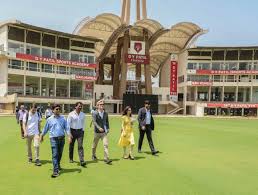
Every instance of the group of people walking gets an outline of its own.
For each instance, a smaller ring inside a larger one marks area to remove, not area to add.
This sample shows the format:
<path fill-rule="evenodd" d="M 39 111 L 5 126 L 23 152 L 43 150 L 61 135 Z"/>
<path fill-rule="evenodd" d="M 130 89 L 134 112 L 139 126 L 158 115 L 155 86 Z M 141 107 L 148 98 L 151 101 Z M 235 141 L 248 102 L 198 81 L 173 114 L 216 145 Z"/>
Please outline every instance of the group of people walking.
<path fill-rule="evenodd" d="M 52 108 L 45 112 L 46 122 L 41 133 L 41 117 L 37 111 L 37 107 L 34 103 L 28 112 L 25 110 L 23 104 L 20 108 L 16 117 L 20 124 L 22 137 L 27 139 L 28 162 L 32 163 L 32 153 L 31 146 L 33 141 L 35 152 L 35 165 L 41 166 L 39 158 L 39 148 L 40 142 L 43 142 L 45 134 L 49 133 L 52 154 L 53 172 L 52 177 L 58 177 L 60 172 L 62 169 L 60 165 L 61 160 L 65 143 L 65 136 L 67 136 L 69 147 L 69 157 L 70 163 L 74 163 L 74 145 L 76 140 L 78 143 L 78 153 L 81 167 L 86 167 L 86 162 L 84 158 L 84 150 L 83 145 L 85 126 L 85 113 L 82 112 L 83 105 L 81 102 L 77 102 L 73 111 L 69 113 L 67 119 L 62 115 L 60 113 L 61 106 L 57 104 L 52 105 Z M 109 157 L 108 144 L 108 134 L 110 130 L 108 114 L 104 108 L 104 100 L 97 101 L 96 109 L 92 113 L 92 122 L 94 125 L 94 137 L 92 145 L 92 160 L 97 161 L 96 149 L 100 139 L 103 141 L 104 151 L 104 162 L 111 165 L 112 161 Z M 122 147 L 124 151 L 123 158 L 134 160 L 133 148 L 135 144 L 134 137 L 133 125 L 136 120 L 137 119 L 132 117 L 132 108 L 128 106 L 123 110 L 121 133 L 118 145 Z M 138 115 L 139 128 L 140 134 L 138 144 L 138 152 L 141 153 L 142 144 L 145 133 L 146 133 L 150 148 L 153 155 L 156 155 L 159 151 L 155 150 L 152 138 L 152 132 L 154 129 L 154 122 L 151 111 L 149 101 L 145 101 L 144 107 L 139 110 Z"/>

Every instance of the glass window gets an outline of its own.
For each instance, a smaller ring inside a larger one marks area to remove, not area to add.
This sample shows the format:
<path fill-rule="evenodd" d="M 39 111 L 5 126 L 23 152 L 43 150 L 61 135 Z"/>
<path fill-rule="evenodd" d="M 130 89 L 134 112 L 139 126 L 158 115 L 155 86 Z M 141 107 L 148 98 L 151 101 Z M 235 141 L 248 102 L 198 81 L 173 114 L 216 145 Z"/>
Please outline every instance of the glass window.
<path fill-rule="evenodd" d="M 220 70 L 221 68 L 219 67 L 221 67 L 220 63 L 212 63 L 212 70 Z"/>
<path fill-rule="evenodd" d="M 8 44 L 8 51 L 18 53 L 24 53 L 24 48 L 23 44 L 19 44 L 10 42 Z"/>
<path fill-rule="evenodd" d="M 71 61 L 75 61 L 78 62 L 79 60 L 79 55 L 77 54 L 71 54 Z"/>
<path fill-rule="evenodd" d="M 253 70 L 258 70 L 258 62 L 254 62 L 253 66 Z"/>
<path fill-rule="evenodd" d="M 36 63 L 31 62 L 27 62 L 27 68 L 26 69 L 30 71 L 39 71 L 38 68 L 38 64 Z"/>
<path fill-rule="evenodd" d="M 210 70 L 210 63 L 200 63 L 199 66 L 201 70 Z"/>
<path fill-rule="evenodd" d="M 31 46 L 27 46 L 26 49 L 26 54 L 28 54 L 36 56 L 40 56 L 40 48 Z"/>
<path fill-rule="evenodd" d="M 88 63 L 95 63 L 95 59 L 94 56 L 88 56 Z"/>
<path fill-rule="evenodd" d="M 51 58 L 51 51 L 52 50 L 48 49 L 43 48 L 42 51 L 42 57 Z"/>
<path fill-rule="evenodd" d="M 60 74 L 67 74 L 67 71 L 65 66 L 58 66 L 57 69 L 57 73 Z"/>
<path fill-rule="evenodd" d="M 61 51 L 61 52 L 60 56 L 61 54 L 60 59 L 65 60 L 69 60 L 69 52 Z"/>
<path fill-rule="evenodd" d="M 14 69 L 24 69 L 24 65 L 23 61 L 17 60 L 9 60 L 9 62 L 8 67 Z"/>
<path fill-rule="evenodd" d="M 221 75 L 213 75 L 213 82 L 219 82 L 223 81 L 223 79 Z"/>
<path fill-rule="evenodd" d="M 239 65 L 239 70 L 248 70 L 248 63 L 246 62 L 241 62 Z"/>
<path fill-rule="evenodd" d="M 51 73 L 53 73 L 53 65 L 46 64 L 42 64 L 42 72 Z"/>
<path fill-rule="evenodd" d="M 194 64 L 192 63 L 188 63 L 187 68 L 187 69 L 192 70 L 194 68 Z"/>
<path fill-rule="evenodd" d="M 238 63 L 236 62 L 230 62 L 226 63 L 228 64 L 228 70 L 237 70 Z"/>
<path fill-rule="evenodd" d="M 233 75 L 227 75 L 225 81 L 228 82 L 235 82 L 235 76 Z"/>

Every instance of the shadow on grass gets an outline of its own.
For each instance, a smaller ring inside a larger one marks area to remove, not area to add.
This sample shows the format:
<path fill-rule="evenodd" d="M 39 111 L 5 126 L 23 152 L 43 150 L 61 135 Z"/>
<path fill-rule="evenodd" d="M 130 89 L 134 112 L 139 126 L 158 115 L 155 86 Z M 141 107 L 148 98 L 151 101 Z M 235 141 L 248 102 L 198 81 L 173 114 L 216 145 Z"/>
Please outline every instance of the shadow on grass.
<path fill-rule="evenodd" d="M 42 160 L 40 161 L 42 165 L 48 164 L 52 164 L 52 161 L 48 160 Z"/>
<path fill-rule="evenodd" d="M 139 160 L 147 158 L 145 157 L 141 157 L 137 156 L 139 157 L 135 156 L 134 159 L 135 160 Z"/>
<path fill-rule="evenodd" d="M 82 170 L 78 168 L 71 169 L 63 168 L 62 169 L 60 173 L 61 174 L 63 174 L 75 172 L 81 173 Z"/>
<path fill-rule="evenodd" d="M 143 153 L 150 155 L 152 155 L 152 152 L 148 151 L 144 152 Z M 159 151 L 160 152 L 152 156 L 160 156 L 158 155 L 163 153 Z"/>

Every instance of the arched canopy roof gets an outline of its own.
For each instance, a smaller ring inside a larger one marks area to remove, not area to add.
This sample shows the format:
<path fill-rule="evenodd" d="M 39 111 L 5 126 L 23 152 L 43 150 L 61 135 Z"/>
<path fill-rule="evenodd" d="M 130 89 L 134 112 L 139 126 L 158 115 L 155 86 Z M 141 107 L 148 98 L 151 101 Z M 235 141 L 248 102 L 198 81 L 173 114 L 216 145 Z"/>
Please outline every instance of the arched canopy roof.
<path fill-rule="evenodd" d="M 188 22 L 184 22 L 176 24 L 169 29 L 165 29 L 159 22 L 151 19 L 146 19 L 140 20 L 134 23 L 134 25 L 130 26 L 123 24 L 120 17 L 113 14 L 108 13 L 104 13 L 92 19 L 87 18 L 80 22 L 73 33 L 83 36 L 93 36 L 104 41 L 96 44 L 96 56 L 99 61 L 116 53 L 117 46 L 118 42 L 118 38 L 122 36 L 125 31 L 129 29 L 130 35 L 135 36 L 142 36 L 143 30 L 146 30 L 148 33 L 148 37 L 150 49 L 150 60 L 151 72 L 153 76 L 157 75 L 160 68 L 167 60 L 171 53 L 179 53 L 188 48 L 198 37 L 206 32 L 197 25 L 193 23 Z M 109 73 L 109 67 L 104 71 Z M 129 68 L 133 66 L 129 66 Z"/>

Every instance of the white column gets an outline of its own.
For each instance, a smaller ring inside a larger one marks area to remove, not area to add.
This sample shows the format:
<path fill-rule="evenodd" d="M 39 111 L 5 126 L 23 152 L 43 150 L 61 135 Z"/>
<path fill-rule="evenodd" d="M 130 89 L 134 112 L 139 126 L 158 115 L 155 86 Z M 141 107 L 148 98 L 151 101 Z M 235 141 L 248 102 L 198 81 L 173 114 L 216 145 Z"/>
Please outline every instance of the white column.
<path fill-rule="evenodd" d="M 55 77 L 54 84 L 54 97 L 56 97 L 56 79 Z"/>
<path fill-rule="evenodd" d="M 142 9 L 143 19 L 147 19 L 147 9 L 146 0 L 142 0 Z"/>
<path fill-rule="evenodd" d="M 208 94 L 209 92 L 208 97 L 208 102 L 212 101 L 211 100 L 211 86 L 209 86 L 209 90 Z"/>
<path fill-rule="evenodd" d="M 130 14 L 131 4 L 131 0 L 127 0 L 126 7 L 126 24 L 129 25 L 130 23 Z"/>
<path fill-rule="evenodd" d="M 253 102 L 253 86 L 251 86 L 250 89 L 250 102 Z"/>
<path fill-rule="evenodd" d="M 39 84 L 39 96 L 42 96 L 42 77 L 40 77 Z"/>
<path fill-rule="evenodd" d="M 49 93 L 49 80 L 47 78 L 46 83 L 46 96 L 47 96 L 51 95 Z"/>
<path fill-rule="evenodd" d="M 197 101 L 198 99 L 198 89 L 197 85 L 194 89 L 194 101 Z"/>
<path fill-rule="evenodd" d="M 26 96 L 26 75 L 24 75 L 24 81 L 23 85 L 24 89 L 23 95 Z"/>
<path fill-rule="evenodd" d="M 68 98 L 70 98 L 70 92 L 71 80 L 69 78 L 68 85 Z"/>
<path fill-rule="evenodd" d="M 244 86 L 243 93 L 243 102 L 246 102 L 246 98 L 247 92 L 245 87 Z"/>
<path fill-rule="evenodd" d="M 221 95 L 221 101 L 224 102 L 224 95 L 225 87 L 223 85 Z"/>
<path fill-rule="evenodd" d="M 184 90 L 183 103 L 183 107 L 184 109 L 183 114 L 186 115 L 186 109 L 187 95 L 187 86 L 184 86 Z"/>
<path fill-rule="evenodd" d="M 85 94 L 85 88 L 86 84 L 85 81 L 82 81 L 82 86 L 81 97 L 84 98 Z"/>

